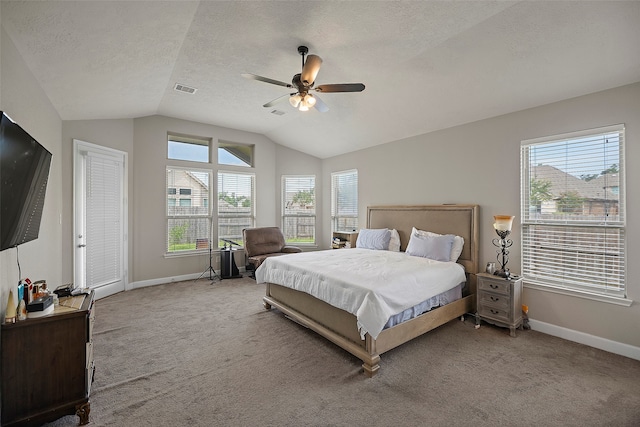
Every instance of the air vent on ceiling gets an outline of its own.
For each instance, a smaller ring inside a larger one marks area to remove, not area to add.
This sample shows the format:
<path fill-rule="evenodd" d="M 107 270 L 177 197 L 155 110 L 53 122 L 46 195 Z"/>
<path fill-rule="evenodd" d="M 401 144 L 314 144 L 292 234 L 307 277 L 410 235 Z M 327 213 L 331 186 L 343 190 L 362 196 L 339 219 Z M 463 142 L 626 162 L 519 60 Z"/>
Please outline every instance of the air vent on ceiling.
<path fill-rule="evenodd" d="M 174 90 L 190 94 L 194 94 L 197 90 L 196 88 L 190 87 L 182 84 L 176 83 L 174 87 Z"/>
<path fill-rule="evenodd" d="M 277 115 L 281 116 L 285 114 L 285 112 L 280 110 L 275 109 L 271 111 L 271 113 Z"/>

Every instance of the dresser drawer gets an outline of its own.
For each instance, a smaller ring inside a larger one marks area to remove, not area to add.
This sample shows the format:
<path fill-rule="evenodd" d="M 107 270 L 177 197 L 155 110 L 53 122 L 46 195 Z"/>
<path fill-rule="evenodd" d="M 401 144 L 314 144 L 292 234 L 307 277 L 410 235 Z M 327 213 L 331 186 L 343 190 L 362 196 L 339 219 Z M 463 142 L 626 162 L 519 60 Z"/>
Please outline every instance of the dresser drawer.
<path fill-rule="evenodd" d="M 511 283 L 507 280 L 489 280 L 481 279 L 478 284 L 480 291 L 487 291 L 501 294 L 509 296 L 511 292 Z"/>
<path fill-rule="evenodd" d="M 510 315 L 510 309 L 501 308 L 490 306 L 478 305 L 478 312 L 480 316 L 507 323 L 511 322 Z"/>
<path fill-rule="evenodd" d="M 482 292 L 479 296 L 479 305 L 496 307 L 505 310 L 509 310 L 510 304 L 510 296 L 506 296 L 501 294 L 489 292 Z"/>

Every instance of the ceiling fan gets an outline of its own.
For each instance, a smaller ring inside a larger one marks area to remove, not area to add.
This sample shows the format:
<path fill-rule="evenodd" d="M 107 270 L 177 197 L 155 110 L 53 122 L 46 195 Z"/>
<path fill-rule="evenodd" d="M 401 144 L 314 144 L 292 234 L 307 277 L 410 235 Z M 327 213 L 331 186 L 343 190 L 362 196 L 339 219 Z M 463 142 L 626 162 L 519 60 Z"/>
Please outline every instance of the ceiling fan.
<path fill-rule="evenodd" d="M 322 60 L 319 56 L 311 54 L 305 58 L 308 52 L 308 47 L 304 46 L 298 46 L 298 52 L 302 57 L 302 69 L 301 73 L 294 75 L 291 83 L 287 83 L 253 74 L 248 73 L 242 74 L 243 77 L 289 88 L 296 89 L 297 92 L 293 92 L 279 97 L 263 105 L 265 107 L 271 107 L 277 103 L 282 101 L 288 97 L 291 105 L 301 111 L 308 111 L 310 107 L 314 107 L 321 112 L 325 112 L 329 110 L 326 104 L 317 96 L 310 93 L 312 91 L 323 93 L 350 92 L 360 92 L 365 89 L 365 85 L 360 83 L 324 84 L 314 87 L 316 77 L 319 71 Z"/>

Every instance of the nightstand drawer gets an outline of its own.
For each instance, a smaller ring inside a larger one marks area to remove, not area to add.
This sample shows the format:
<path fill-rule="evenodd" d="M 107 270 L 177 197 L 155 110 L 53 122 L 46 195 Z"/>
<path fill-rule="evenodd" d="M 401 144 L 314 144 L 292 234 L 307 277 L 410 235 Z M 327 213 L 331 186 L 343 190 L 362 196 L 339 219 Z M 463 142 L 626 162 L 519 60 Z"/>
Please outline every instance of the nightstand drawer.
<path fill-rule="evenodd" d="M 502 294 L 486 292 L 482 292 L 479 297 L 479 305 L 488 305 L 505 310 L 509 310 L 511 301 L 509 296 L 502 295 Z"/>
<path fill-rule="evenodd" d="M 511 285 L 510 281 L 506 280 L 489 280 L 483 279 L 478 281 L 479 290 L 492 292 L 501 294 L 509 296 L 511 292 Z"/>
<path fill-rule="evenodd" d="M 479 305 L 478 312 L 480 316 L 489 318 L 498 321 L 502 321 L 508 323 L 511 321 L 510 316 L 510 312 L 508 308 L 501 308 L 490 306 Z"/>

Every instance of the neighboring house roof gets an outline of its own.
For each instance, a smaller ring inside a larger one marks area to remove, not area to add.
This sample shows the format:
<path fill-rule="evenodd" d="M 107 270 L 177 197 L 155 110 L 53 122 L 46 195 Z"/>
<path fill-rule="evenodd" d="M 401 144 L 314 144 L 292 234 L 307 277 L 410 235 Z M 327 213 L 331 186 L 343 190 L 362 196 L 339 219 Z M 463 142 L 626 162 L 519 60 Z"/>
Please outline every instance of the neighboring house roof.
<path fill-rule="evenodd" d="M 534 179 L 551 181 L 551 192 L 554 199 L 560 198 L 564 192 L 575 192 L 585 199 L 600 200 L 613 200 L 618 199 L 618 195 L 611 191 L 611 188 L 618 185 L 619 179 L 617 174 L 609 174 L 608 176 L 602 176 L 590 181 L 586 181 L 576 177 L 550 165 L 540 165 L 531 167 L 531 175 Z M 612 185 L 609 179 L 615 175 L 616 185 Z M 603 184 L 607 178 L 607 187 Z"/>
<path fill-rule="evenodd" d="M 601 175 L 591 181 L 589 181 L 600 188 L 604 188 L 606 189 L 619 187 L 619 174 L 615 173 L 611 173 L 609 174 Z"/>
<path fill-rule="evenodd" d="M 208 190 L 208 188 L 207 184 L 203 181 L 202 177 L 189 171 L 182 171 L 188 176 L 189 176 L 199 184 L 203 189 L 204 190 Z"/>

